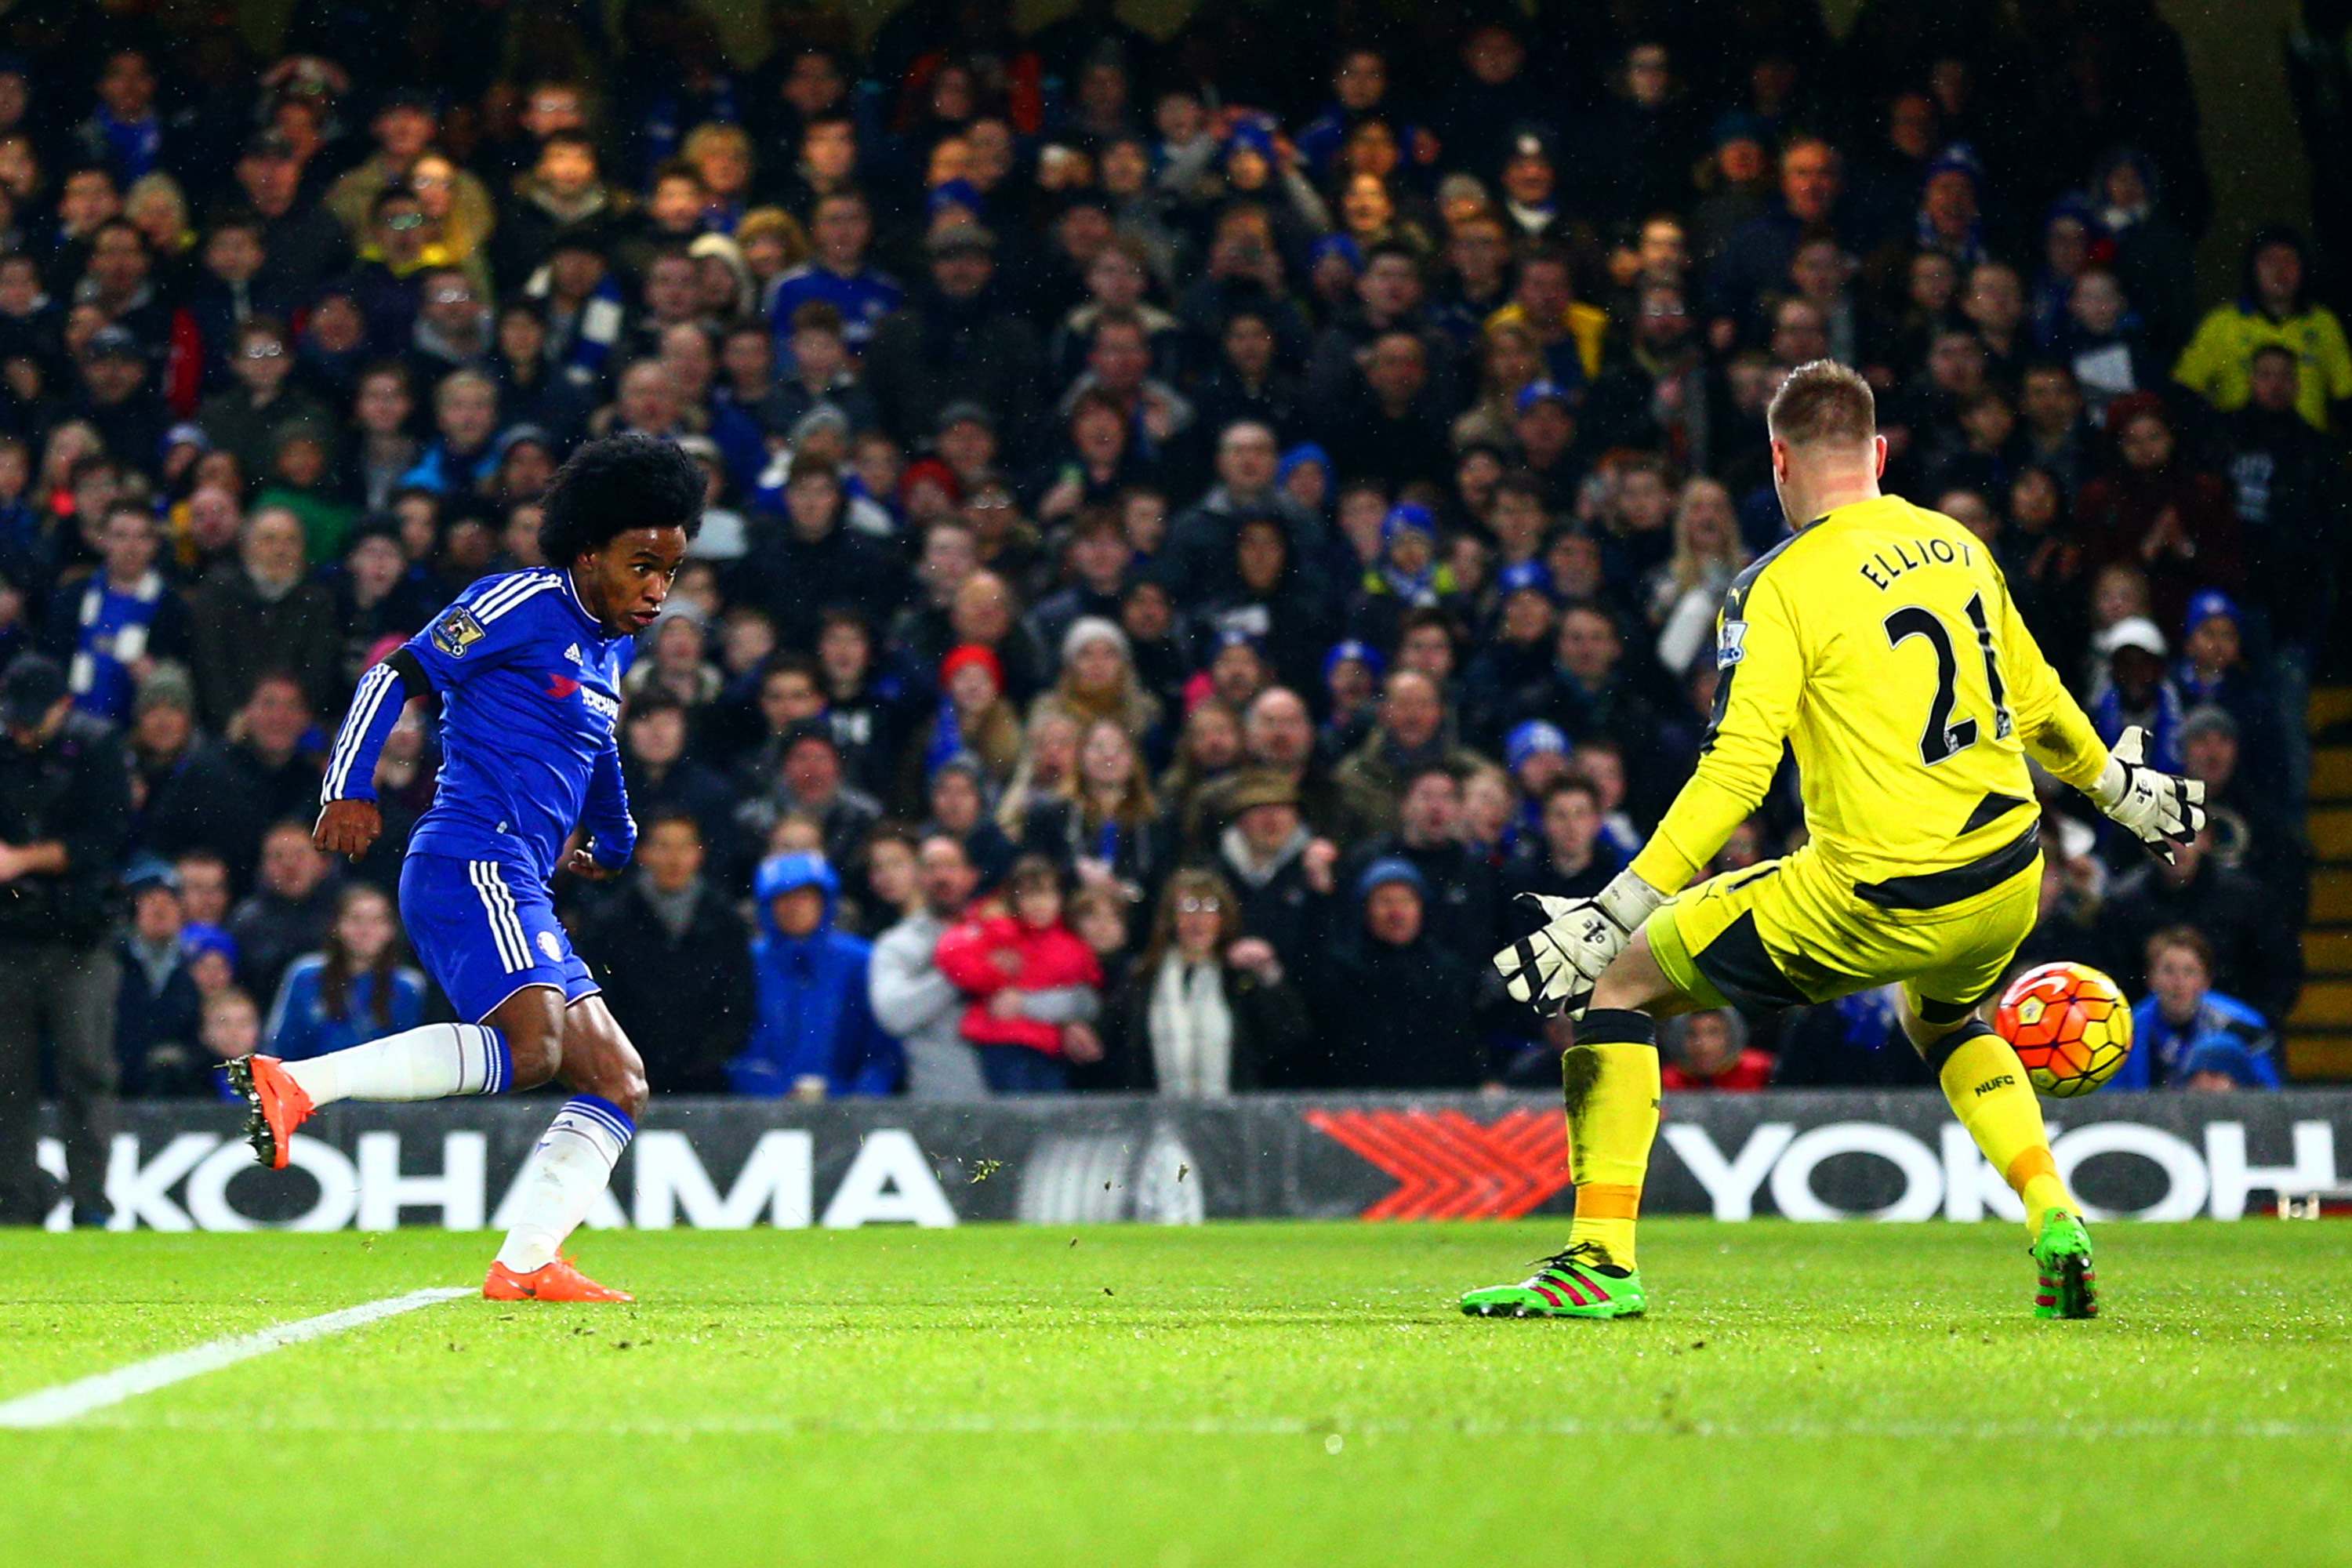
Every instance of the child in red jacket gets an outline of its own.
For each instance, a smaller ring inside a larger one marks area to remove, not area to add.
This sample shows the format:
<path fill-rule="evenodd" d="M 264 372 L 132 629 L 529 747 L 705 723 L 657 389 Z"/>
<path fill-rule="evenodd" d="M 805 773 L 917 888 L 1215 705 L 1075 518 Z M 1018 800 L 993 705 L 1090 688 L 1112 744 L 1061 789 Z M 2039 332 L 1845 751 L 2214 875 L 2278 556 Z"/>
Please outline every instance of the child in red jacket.
<path fill-rule="evenodd" d="M 976 914 L 941 935 L 935 963 L 950 982 L 973 999 L 962 1016 L 961 1032 L 978 1049 L 990 1090 L 998 1094 L 1056 1093 L 1067 1089 L 1066 1063 L 1099 1060 L 1102 1047 L 1091 1026 L 1099 1010 L 1100 969 L 1093 951 L 1063 922 L 1063 890 L 1057 870 L 1043 857 L 1024 856 L 1014 864 L 1004 883 L 1013 912 Z"/>
<path fill-rule="evenodd" d="M 1748 1045 L 1746 1023 L 1733 1009 L 1722 1008 L 1689 1014 L 1661 1026 L 1659 1045 L 1667 1061 L 1662 1071 L 1663 1087 L 1669 1090 L 1750 1092 L 1768 1088 L 1775 1063 L 1773 1057 Z"/>

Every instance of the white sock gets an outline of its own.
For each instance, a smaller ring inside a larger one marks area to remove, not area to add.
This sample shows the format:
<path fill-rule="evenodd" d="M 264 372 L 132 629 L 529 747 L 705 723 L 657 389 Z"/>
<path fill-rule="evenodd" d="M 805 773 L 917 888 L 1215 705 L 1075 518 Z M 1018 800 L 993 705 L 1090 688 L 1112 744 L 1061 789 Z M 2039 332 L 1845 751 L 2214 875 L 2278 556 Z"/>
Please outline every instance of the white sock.
<path fill-rule="evenodd" d="M 530 1273 L 553 1260 L 562 1241 L 583 1221 L 634 1133 L 634 1121 L 613 1103 L 593 1095 L 578 1095 L 565 1102 L 536 1149 L 517 1217 L 498 1255 L 498 1261 L 517 1273 Z"/>
<path fill-rule="evenodd" d="M 502 1035 L 494 1026 L 435 1023 L 320 1057 L 281 1064 L 284 1070 L 318 1107 L 339 1100 L 409 1101 L 500 1092 L 511 1086 L 511 1056 Z"/>

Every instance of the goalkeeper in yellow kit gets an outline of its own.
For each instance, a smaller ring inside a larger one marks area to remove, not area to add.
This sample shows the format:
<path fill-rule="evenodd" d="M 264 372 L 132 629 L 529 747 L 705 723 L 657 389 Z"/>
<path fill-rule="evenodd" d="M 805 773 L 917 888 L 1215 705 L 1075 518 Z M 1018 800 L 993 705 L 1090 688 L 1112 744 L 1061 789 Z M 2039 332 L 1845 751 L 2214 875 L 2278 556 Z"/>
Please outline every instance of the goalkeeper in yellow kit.
<path fill-rule="evenodd" d="M 1549 922 L 1494 959 L 1513 998 L 1581 1019 L 1562 1063 L 1576 1213 L 1570 1245 L 1525 1282 L 1470 1292 L 1462 1307 L 1478 1315 L 1617 1317 L 1644 1310 L 1633 1232 L 1661 1094 L 1655 1019 L 1714 1005 L 1789 1008 L 1900 982 L 1903 1026 L 1977 1143 L 2023 1200 L 2042 1281 L 2037 1315 L 2087 1318 L 2095 1312 L 2095 1276 L 2079 1208 L 2057 1176 L 2033 1089 L 2012 1049 L 1975 1016 L 2037 917 L 2041 821 L 2025 760 L 2029 753 L 2167 859 L 2203 826 L 2202 786 L 2146 767 L 2142 732 L 2129 730 L 2110 752 L 2039 650 L 1983 544 L 1950 519 L 1879 492 L 1885 455 L 1869 385 L 1849 368 L 1818 361 L 1792 372 L 1768 413 L 1774 480 L 1786 516 L 1811 521 L 1742 573 L 1727 593 L 1718 631 L 1719 689 L 1699 762 L 1646 848 L 1595 899 L 1542 900 Z M 1787 743 L 1800 770 L 1810 842 L 1785 857 L 1682 890 L 1759 803 Z"/>

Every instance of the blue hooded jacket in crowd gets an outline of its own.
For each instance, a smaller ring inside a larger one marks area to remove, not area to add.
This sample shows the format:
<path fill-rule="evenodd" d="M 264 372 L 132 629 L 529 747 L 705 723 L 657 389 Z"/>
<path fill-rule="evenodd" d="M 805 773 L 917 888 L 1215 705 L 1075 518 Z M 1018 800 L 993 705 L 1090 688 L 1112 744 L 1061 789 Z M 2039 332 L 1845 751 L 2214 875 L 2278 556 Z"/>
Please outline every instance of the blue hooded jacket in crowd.
<path fill-rule="evenodd" d="M 839 878 L 823 858 L 807 853 L 772 856 L 760 867 L 755 884 L 760 931 L 751 947 L 756 1004 L 751 1039 L 744 1052 L 727 1064 L 728 1077 L 736 1094 L 770 1097 L 788 1096 L 802 1078 L 823 1077 L 830 1096 L 891 1094 L 905 1073 L 899 1043 L 883 1030 L 872 1013 L 868 987 L 870 943 L 834 929 L 839 896 Z M 824 914 L 816 929 L 803 939 L 786 936 L 775 924 L 772 902 L 785 893 L 814 885 L 824 894 Z"/>
<path fill-rule="evenodd" d="M 2156 995 L 2146 996 L 2132 1008 L 2134 1047 L 2105 1088 L 2115 1092 L 2182 1087 L 2194 1073 L 2203 1070 L 2225 1072 L 2243 1089 L 2278 1089 L 2281 1084 L 2271 1047 L 2273 1037 L 2264 1018 L 2245 1003 L 2210 990 L 2190 1020 L 2180 1026 L 2165 1019 Z"/>

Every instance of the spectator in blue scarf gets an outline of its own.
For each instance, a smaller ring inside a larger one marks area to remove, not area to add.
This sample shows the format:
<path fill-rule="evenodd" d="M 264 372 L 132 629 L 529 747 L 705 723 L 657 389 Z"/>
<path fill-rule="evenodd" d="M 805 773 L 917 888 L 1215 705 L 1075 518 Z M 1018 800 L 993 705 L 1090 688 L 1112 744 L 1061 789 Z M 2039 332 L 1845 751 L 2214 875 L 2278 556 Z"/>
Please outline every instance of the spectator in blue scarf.
<path fill-rule="evenodd" d="M 2276 1089 L 2281 1085 L 2273 1058 L 2273 1035 L 2262 1015 L 2244 1003 L 2211 989 L 2214 949 L 2200 932 L 2184 925 L 2158 931 L 2146 943 L 2149 994 L 2132 1007 L 2133 1049 L 2106 1086 L 2106 1090 L 2222 1087 L 2194 1080 L 2217 1074 L 2228 1078 L 2230 1087 Z"/>
<path fill-rule="evenodd" d="M 2180 770 L 2179 729 L 2186 706 L 2179 689 L 2166 675 L 2167 643 L 2155 623 L 2137 615 L 2117 622 L 2098 636 L 2095 648 L 2107 662 L 2107 671 L 2088 714 L 2102 739 L 2113 745 L 2126 727 L 2137 723 L 2148 731 L 2149 763 L 2164 771 Z"/>
<path fill-rule="evenodd" d="M 62 591 L 51 609 L 47 639 L 51 650 L 66 662 L 76 707 L 119 725 L 128 718 L 136 680 L 157 659 L 185 659 L 189 651 L 188 616 L 184 603 L 156 569 L 157 541 L 154 521 L 140 507 L 125 504 L 110 510 L 100 538 L 101 568 Z"/>

